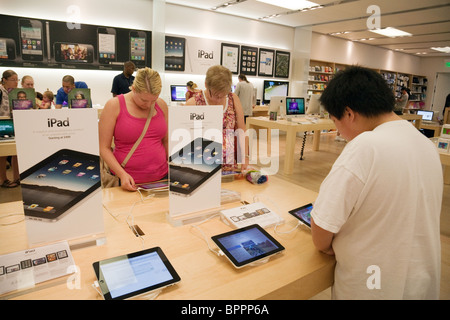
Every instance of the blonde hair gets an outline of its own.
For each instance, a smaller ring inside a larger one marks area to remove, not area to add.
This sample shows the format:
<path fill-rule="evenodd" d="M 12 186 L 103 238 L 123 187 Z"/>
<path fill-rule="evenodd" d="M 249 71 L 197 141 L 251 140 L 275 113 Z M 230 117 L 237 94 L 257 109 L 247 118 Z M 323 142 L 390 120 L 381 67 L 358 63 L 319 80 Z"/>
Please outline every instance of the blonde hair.
<path fill-rule="evenodd" d="M 137 93 L 150 93 L 154 95 L 159 95 L 161 92 L 162 84 L 160 76 L 158 72 L 152 69 L 146 67 L 138 70 L 132 86 Z"/>
<path fill-rule="evenodd" d="M 23 86 L 25 81 L 29 79 L 32 79 L 30 80 L 34 81 L 33 77 L 29 75 L 26 75 L 22 77 L 21 84 Z"/>
<path fill-rule="evenodd" d="M 51 101 L 53 101 L 54 97 L 54 95 L 52 91 L 48 90 L 44 92 L 43 95 L 44 96 L 45 96 Z"/>
<path fill-rule="evenodd" d="M 230 70 L 220 65 L 216 65 L 211 67 L 207 70 L 205 82 L 206 87 L 211 90 L 211 89 L 219 93 L 229 93 L 231 89 L 232 81 L 232 74 Z"/>

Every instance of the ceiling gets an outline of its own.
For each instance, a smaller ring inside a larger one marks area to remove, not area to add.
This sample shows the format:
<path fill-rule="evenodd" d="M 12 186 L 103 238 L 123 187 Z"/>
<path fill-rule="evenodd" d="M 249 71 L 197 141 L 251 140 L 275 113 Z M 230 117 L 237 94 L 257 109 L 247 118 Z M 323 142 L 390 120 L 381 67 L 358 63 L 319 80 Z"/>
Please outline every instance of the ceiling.
<path fill-rule="evenodd" d="M 310 0 L 320 6 L 306 10 L 291 10 L 273 5 L 279 3 L 279 0 L 274 0 L 269 4 L 253 0 L 180 0 L 166 0 L 166 3 L 174 4 L 212 11 L 293 27 L 311 27 L 313 32 L 324 34 L 348 40 L 355 41 L 418 56 L 433 57 L 439 56 L 450 57 L 450 53 L 443 53 L 430 48 L 434 47 L 450 47 L 450 0 L 344 0 L 340 1 L 332 0 Z M 368 29 L 392 27 L 412 34 L 412 36 L 398 37 L 392 38 L 368 31 Z M 376 17 L 378 11 L 380 15 Z"/>

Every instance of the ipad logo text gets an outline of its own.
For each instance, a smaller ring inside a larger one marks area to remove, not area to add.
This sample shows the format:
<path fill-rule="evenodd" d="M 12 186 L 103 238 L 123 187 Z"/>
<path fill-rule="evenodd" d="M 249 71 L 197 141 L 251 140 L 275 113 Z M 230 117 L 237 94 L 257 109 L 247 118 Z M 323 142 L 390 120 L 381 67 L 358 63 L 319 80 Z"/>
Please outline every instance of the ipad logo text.
<path fill-rule="evenodd" d="M 214 59 L 214 51 L 212 51 L 209 53 L 203 50 L 198 50 L 198 58 L 201 59 L 201 58 L 206 59 L 210 59 L 210 60 Z"/>
<path fill-rule="evenodd" d="M 69 122 L 69 118 L 67 116 L 67 119 L 63 120 L 59 120 L 55 118 L 49 118 L 47 119 L 48 123 L 48 127 L 50 128 L 55 126 L 58 127 L 68 127 L 70 126 Z"/>
<path fill-rule="evenodd" d="M 194 113 L 190 113 L 190 120 L 204 120 L 205 118 L 205 117 L 204 113 L 200 114 Z"/>

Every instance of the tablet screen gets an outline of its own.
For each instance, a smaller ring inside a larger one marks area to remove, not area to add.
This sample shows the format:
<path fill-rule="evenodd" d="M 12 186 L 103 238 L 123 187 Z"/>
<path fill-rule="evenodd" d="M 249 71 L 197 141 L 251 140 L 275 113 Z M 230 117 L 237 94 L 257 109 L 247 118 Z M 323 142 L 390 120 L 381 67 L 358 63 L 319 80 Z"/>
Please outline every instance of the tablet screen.
<path fill-rule="evenodd" d="M 211 237 L 212 239 L 234 265 L 238 268 L 242 267 L 248 264 L 282 251 L 285 248 L 262 228 L 256 224 Z"/>
<path fill-rule="evenodd" d="M 170 191 L 185 195 L 189 195 L 217 172 L 220 170 L 222 161 L 222 144 L 209 140 L 201 138 L 197 138 L 187 145 L 172 155 L 169 160 L 170 178 L 170 183 L 169 187 Z"/>
<path fill-rule="evenodd" d="M 312 203 L 306 205 L 289 211 L 289 213 L 301 221 L 309 227 L 311 227 L 311 215 L 310 215 L 313 208 L 313 207 Z"/>
<path fill-rule="evenodd" d="M 23 201 L 24 211 L 26 217 L 46 221 L 55 221 L 62 217 L 65 212 L 100 187 L 101 183 L 100 179 L 99 156 L 66 149 L 62 149 L 33 166 L 20 175 Z"/>
<path fill-rule="evenodd" d="M 179 282 L 180 278 L 162 251 L 159 247 L 153 248 L 96 262 L 93 265 L 103 296 L 106 300 L 115 299 L 124 299 L 152 291 Z"/>
<path fill-rule="evenodd" d="M 140 188 L 147 190 L 167 190 L 168 188 L 168 180 L 166 179 L 162 180 L 160 180 L 152 182 L 144 183 L 136 185 Z"/>

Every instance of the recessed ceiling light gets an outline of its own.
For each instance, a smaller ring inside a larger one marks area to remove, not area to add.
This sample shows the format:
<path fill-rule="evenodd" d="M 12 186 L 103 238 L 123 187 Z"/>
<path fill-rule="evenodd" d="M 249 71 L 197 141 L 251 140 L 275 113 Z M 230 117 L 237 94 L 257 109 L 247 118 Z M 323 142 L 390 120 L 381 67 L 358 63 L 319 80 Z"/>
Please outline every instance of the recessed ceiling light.
<path fill-rule="evenodd" d="M 445 53 L 450 53 L 450 47 L 446 46 L 448 47 L 431 47 L 431 49 L 437 51 Z"/>
<path fill-rule="evenodd" d="M 302 0 L 257 0 L 257 1 L 284 8 L 292 10 L 297 10 L 319 6 L 318 4 L 310 1 Z"/>
<path fill-rule="evenodd" d="M 386 36 L 394 38 L 397 37 L 412 36 L 412 34 L 395 28 L 389 27 L 382 29 L 369 29 L 369 31 Z"/>

